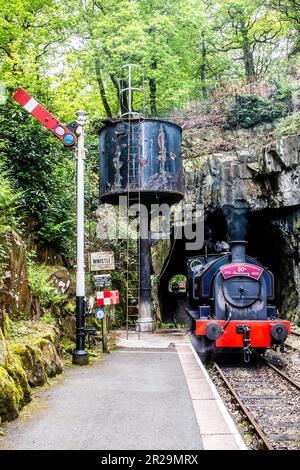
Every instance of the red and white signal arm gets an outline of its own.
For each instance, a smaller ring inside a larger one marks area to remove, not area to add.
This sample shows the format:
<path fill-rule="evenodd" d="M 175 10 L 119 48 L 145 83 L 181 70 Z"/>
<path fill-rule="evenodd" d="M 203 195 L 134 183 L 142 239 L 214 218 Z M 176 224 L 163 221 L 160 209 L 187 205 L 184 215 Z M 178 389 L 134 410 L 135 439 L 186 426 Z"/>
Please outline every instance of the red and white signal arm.
<path fill-rule="evenodd" d="M 106 305 L 110 305 L 119 304 L 119 291 L 117 290 L 113 291 L 107 291 L 97 292 L 97 305 L 99 306 Z"/>
<path fill-rule="evenodd" d="M 30 95 L 23 89 L 19 88 L 15 94 L 13 95 L 13 99 L 19 103 L 25 110 L 33 116 L 43 125 L 55 135 L 64 145 L 68 147 L 72 147 L 76 142 L 76 137 L 74 133 L 69 129 L 58 121 L 55 117 L 44 108 Z"/>

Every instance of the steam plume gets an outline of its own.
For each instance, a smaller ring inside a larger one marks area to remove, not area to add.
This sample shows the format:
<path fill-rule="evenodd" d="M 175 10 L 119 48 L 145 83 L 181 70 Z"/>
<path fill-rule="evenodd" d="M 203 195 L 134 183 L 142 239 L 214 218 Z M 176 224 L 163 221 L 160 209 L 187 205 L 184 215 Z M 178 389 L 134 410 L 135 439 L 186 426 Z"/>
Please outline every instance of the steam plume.
<path fill-rule="evenodd" d="M 227 235 L 230 240 L 245 240 L 247 237 L 248 224 L 247 213 L 247 208 L 243 207 L 224 206 L 222 209 L 227 221 Z"/>

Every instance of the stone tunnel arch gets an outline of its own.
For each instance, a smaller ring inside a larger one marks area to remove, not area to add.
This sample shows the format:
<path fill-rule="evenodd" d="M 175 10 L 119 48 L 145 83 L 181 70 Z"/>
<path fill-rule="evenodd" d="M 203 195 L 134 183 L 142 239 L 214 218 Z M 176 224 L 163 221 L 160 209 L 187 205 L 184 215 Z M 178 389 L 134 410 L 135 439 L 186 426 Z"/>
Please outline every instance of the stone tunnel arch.
<path fill-rule="evenodd" d="M 292 319 L 298 324 L 300 320 L 300 263 L 299 244 L 293 234 L 294 230 L 295 218 L 299 220 L 300 212 L 300 207 L 295 208 L 275 209 L 247 212 L 248 225 L 247 230 L 247 253 L 256 258 L 265 266 L 273 272 L 275 279 L 275 298 L 274 303 L 282 317 Z M 205 248 L 197 252 L 186 251 L 185 246 L 186 239 L 171 241 L 171 249 L 158 282 L 158 293 L 161 314 L 163 321 L 170 321 L 173 317 L 178 321 L 186 321 L 185 310 L 186 302 L 186 295 L 181 297 L 169 292 L 168 283 L 172 276 L 176 274 L 183 274 L 187 276 L 187 269 L 186 262 L 188 257 L 197 254 L 204 254 Z M 228 230 L 225 216 L 222 210 L 218 208 L 207 212 L 205 224 L 205 239 L 209 253 L 217 241 L 229 241 L 227 234 Z"/>

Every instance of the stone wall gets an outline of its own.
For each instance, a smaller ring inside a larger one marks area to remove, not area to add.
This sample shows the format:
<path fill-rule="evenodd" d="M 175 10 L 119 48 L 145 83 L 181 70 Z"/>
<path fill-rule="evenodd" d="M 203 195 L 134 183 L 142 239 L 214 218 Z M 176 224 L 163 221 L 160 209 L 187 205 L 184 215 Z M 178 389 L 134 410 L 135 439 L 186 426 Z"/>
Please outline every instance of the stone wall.
<path fill-rule="evenodd" d="M 53 377 L 57 374 L 62 372 L 62 365 L 58 354 L 59 348 L 59 335 L 57 330 L 52 326 L 27 320 L 23 322 L 18 322 L 14 327 L 13 335 L 10 333 L 10 339 L 5 338 L 0 328 L 0 421 L 12 420 L 18 416 L 20 410 L 31 398 L 31 388 L 48 382 L 48 377 Z"/>

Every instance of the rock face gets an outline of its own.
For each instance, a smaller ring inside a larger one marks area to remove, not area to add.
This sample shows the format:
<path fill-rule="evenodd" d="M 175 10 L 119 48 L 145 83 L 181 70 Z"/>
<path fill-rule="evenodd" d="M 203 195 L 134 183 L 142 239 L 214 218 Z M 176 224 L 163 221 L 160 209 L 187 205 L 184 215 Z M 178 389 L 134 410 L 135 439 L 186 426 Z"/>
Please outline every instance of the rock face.
<path fill-rule="evenodd" d="M 269 143 L 267 136 L 269 129 L 261 127 L 255 130 L 235 130 L 235 140 L 228 136 L 230 147 L 220 151 L 213 151 L 212 142 L 216 137 L 213 130 L 207 132 L 202 151 L 201 140 L 204 136 L 204 129 L 188 131 L 185 140 L 186 200 L 191 203 L 203 203 L 207 216 L 207 228 L 214 241 L 230 237 L 230 221 L 228 208 L 236 214 L 240 225 L 244 225 L 246 238 L 249 242 L 249 251 L 251 255 L 256 256 L 274 272 L 276 279 L 277 294 L 276 301 L 281 314 L 298 322 L 300 321 L 300 161 L 300 135 L 293 135 Z M 221 229 L 222 223 L 226 229 Z M 211 153 L 207 155 L 209 148 Z M 221 138 L 225 140 L 226 135 Z"/>
<path fill-rule="evenodd" d="M 49 377 L 53 377 L 63 371 L 59 354 L 60 349 L 59 342 L 59 334 L 56 328 L 39 320 L 40 313 L 36 307 L 39 303 L 39 299 L 34 297 L 29 286 L 26 259 L 26 246 L 20 237 L 12 229 L 0 233 L 0 421 L 13 419 L 18 416 L 19 411 L 30 399 L 31 387 L 45 384 Z M 65 293 L 70 285 L 70 277 L 67 270 L 62 268 L 53 272 L 51 281 L 57 292 Z"/>
<path fill-rule="evenodd" d="M 24 243 L 20 237 L 13 231 L 9 231 L 0 233 L 0 244 L 3 251 L 0 268 L 0 327 L 5 330 L 4 326 L 7 315 L 11 318 L 16 318 L 20 313 L 29 318 L 31 314 L 32 296 L 28 281 L 26 262 L 26 248 Z"/>
<path fill-rule="evenodd" d="M 300 135 L 285 137 L 278 141 L 268 144 L 261 149 L 251 148 L 237 149 L 231 152 L 214 153 L 208 156 L 203 156 L 198 163 L 198 168 L 195 172 L 189 160 L 186 164 L 186 178 L 187 198 L 204 204 L 206 208 L 214 208 L 226 205 L 236 206 L 241 201 L 252 211 L 266 209 L 298 206 L 300 202 Z"/>

